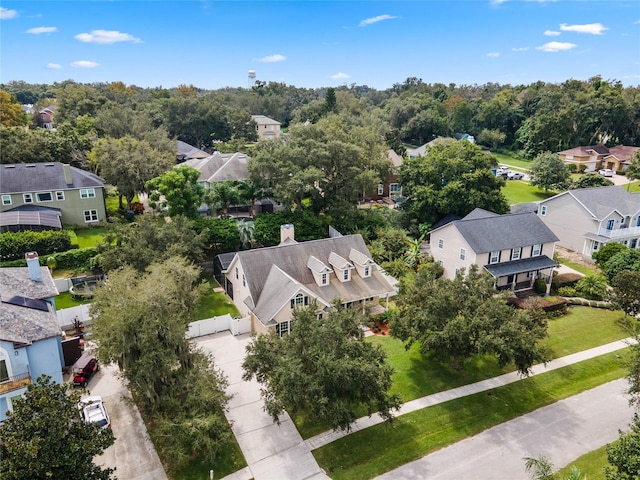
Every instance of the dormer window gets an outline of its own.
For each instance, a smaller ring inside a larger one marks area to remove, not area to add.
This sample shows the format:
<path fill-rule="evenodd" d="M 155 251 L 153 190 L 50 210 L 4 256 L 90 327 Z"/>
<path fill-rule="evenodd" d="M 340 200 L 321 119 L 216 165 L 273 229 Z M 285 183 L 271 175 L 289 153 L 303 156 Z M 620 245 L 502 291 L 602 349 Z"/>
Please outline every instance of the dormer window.
<path fill-rule="evenodd" d="M 345 281 L 349 281 L 350 279 L 350 271 L 348 269 L 344 269 L 346 270 L 343 270 L 343 280 Z"/>
<path fill-rule="evenodd" d="M 370 275 L 370 266 L 368 265 L 367 264 L 364 268 L 364 277 L 369 277 Z"/>
<path fill-rule="evenodd" d="M 321 285 L 326 285 L 328 282 L 328 277 L 326 273 L 323 273 L 321 276 Z"/>

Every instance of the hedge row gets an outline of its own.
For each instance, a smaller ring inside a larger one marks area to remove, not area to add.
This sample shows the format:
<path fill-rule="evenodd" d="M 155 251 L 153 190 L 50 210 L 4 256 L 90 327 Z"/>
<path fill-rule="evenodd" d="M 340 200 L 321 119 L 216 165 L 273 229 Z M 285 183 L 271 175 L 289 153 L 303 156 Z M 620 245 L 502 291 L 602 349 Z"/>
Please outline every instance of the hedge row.
<path fill-rule="evenodd" d="M 7 261 L 22 259 L 27 252 L 36 251 L 41 257 L 47 255 L 58 252 L 63 252 L 72 248 L 71 238 L 69 232 L 64 230 L 58 231 L 49 230 L 39 232 L 29 231 L 0 234 L 0 260 Z"/>
<path fill-rule="evenodd" d="M 55 268 L 60 269 L 69 269 L 77 271 L 83 271 L 92 270 L 95 265 L 95 259 L 97 255 L 97 249 L 93 247 L 90 248 L 70 250 L 45 256 L 39 255 L 40 259 L 40 266 L 46 266 L 50 256 L 55 260 Z M 26 260 L 22 258 L 23 259 L 3 262 L 0 267 L 21 267 L 26 266 Z"/>

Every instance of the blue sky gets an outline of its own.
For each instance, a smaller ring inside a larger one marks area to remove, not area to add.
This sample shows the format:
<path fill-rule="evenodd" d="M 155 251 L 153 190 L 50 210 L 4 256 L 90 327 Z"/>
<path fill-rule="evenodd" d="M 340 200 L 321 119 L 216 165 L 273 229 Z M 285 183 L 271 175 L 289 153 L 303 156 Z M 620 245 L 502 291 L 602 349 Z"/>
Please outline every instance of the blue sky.
<path fill-rule="evenodd" d="M 19 79 L 31 83 L 49 83 L 70 79 L 83 83 L 120 81 L 144 87 L 173 87 L 183 84 L 209 89 L 249 86 L 248 70 L 255 70 L 257 79 L 310 88 L 355 84 L 384 89 L 415 76 L 428 83 L 482 84 L 488 82 L 516 85 L 538 81 L 561 82 L 571 78 L 584 80 L 597 75 L 629 85 L 640 85 L 640 1 L 632 0 L 586 1 L 517 0 L 381 1 L 154 1 L 2 1 L 0 9 L 0 83 Z"/>

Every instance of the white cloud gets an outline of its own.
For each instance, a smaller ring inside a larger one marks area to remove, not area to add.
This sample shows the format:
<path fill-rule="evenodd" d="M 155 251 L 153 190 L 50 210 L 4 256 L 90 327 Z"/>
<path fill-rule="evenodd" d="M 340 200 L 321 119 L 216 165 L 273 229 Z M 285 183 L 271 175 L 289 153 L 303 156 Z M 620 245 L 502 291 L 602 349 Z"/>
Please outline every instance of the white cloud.
<path fill-rule="evenodd" d="M 640 19 L 636 21 L 635 20 L 634 24 L 640 24 Z"/>
<path fill-rule="evenodd" d="M 18 14 L 17 10 L 13 10 L 4 8 L 5 7 L 0 7 L 0 19 L 4 20 L 5 19 L 10 19 L 15 18 L 19 15 Z"/>
<path fill-rule="evenodd" d="M 546 30 L 544 33 L 544 35 L 549 36 L 557 36 L 561 35 L 561 32 L 549 30 Z"/>
<path fill-rule="evenodd" d="M 495 6 L 499 5 L 508 1 L 509 0 L 491 0 L 490 3 Z"/>
<path fill-rule="evenodd" d="M 35 27 L 37 28 L 32 28 L 26 31 L 25 33 L 32 34 L 36 35 L 46 33 L 52 33 L 57 31 L 57 27 Z"/>
<path fill-rule="evenodd" d="M 486 54 L 487 57 L 498 57 L 500 56 L 500 52 L 491 52 Z"/>
<path fill-rule="evenodd" d="M 116 31 L 94 30 L 89 33 L 81 33 L 75 36 L 76 39 L 85 43 L 110 44 L 121 42 L 126 42 L 141 43 L 141 40 L 129 34 Z"/>
<path fill-rule="evenodd" d="M 569 25 L 564 23 L 560 25 L 560 30 L 565 31 L 579 33 L 583 33 L 597 35 L 602 35 L 605 30 L 608 30 L 608 28 L 603 26 L 601 23 L 597 23 L 577 25 Z"/>
<path fill-rule="evenodd" d="M 381 15 L 374 17 L 368 18 L 360 22 L 359 26 L 363 27 L 369 25 L 377 23 L 381 21 L 389 20 L 393 19 L 397 19 L 399 17 L 389 15 L 387 14 L 383 14 L 385 15 Z"/>
<path fill-rule="evenodd" d="M 549 42 L 543 45 L 535 48 L 538 50 L 541 50 L 545 52 L 556 52 L 569 50 L 576 47 L 577 45 L 572 43 L 566 42 L 557 42 Z"/>
<path fill-rule="evenodd" d="M 83 60 L 81 61 L 76 61 L 72 63 L 71 64 L 72 67 L 77 68 L 95 68 L 99 66 L 100 64 L 96 62 Z"/>
<path fill-rule="evenodd" d="M 345 73 L 340 72 L 333 75 L 329 75 L 329 78 L 336 80 L 345 79 L 347 79 L 351 77 L 351 76 Z"/>
<path fill-rule="evenodd" d="M 48 63 L 47 66 L 48 69 L 58 70 L 63 68 L 62 67 L 60 64 L 52 63 Z"/>
<path fill-rule="evenodd" d="M 512 48 L 512 50 L 518 52 L 523 51 L 527 51 L 531 48 L 527 46 L 525 47 L 516 47 Z"/>
<path fill-rule="evenodd" d="M 262 58 L 258 60 L 263 63 L 272 63 L 284 61 L 286 60 L 286 56 L 279 54 L 275 54 L 268 56 L 262 57 Z"/>

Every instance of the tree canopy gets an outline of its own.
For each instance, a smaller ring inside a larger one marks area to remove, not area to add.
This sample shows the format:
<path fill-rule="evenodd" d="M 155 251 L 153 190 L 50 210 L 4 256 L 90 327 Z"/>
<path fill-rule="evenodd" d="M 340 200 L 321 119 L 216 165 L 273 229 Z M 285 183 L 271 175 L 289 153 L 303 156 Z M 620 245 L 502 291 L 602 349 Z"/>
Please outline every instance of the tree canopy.
<path fill-rule="evenodd" d="M 68 392 L 68 385 L 55 383 L 49 376 L 41 376 L 28 386 L 23 398 L 13 402 L 13 410 L 0 428 L 0 476 L 6 480 L 22 480 L 26 479 L 41 480 L 52 479 L 84 480 L 89 479 L 108 480 L 113 478 L 113 469 L 100 467 L 94 463 L 94 457 L 103 453 L 115 441 L 111 429 L 103 429 L 95 423 L 86 423 L 81 420 L 78 410 L 78 405 L 81 395 L 80 391 Z"/>
<path fill-rule="evenodd" d="M 182 165 L 164 173 L 157 177 L 146 182 L 146 188 L 152 192 L 149 197 L 151 208 L 167 208 L 169 216 L 185 215 L 190 218 L 195 218 L 198 214 L 198 210 L 204 197 L 205 189 L 198 181 L 200 174 L 198 170 L 187 165 Z"/>
<path fill-rule="evenodd" d="M 614 185 L 614 182 L 603 176 L 597 173 L 589 173 L 582 175 L 576 180 L 572 182 L 570 188 L 575 189 Z"/>
<path fill-rule="evenodd" d="M 494 157 L 483 152 L 480 147 L 465 141 L 446 140 L 429 147 L 425 156 L 421 156 L 405 161 L 400 170 L 400 181 L 403 186 L 403 193 L 409 198 L 402 207 L 410 212 L 410 217 L 420 224 L 432 224 L 449 214 L 463 217 L 476 208 L 482 208 L 499 214 L 506 213 L 510 207 L 501 190 L 504 181 L 496 177 L 491 171 L 491 167 L 497 163 Z"/>
<path fill-rule="evenodd" d="M 486 274 L 480 274 L 475 264 L 467 274 L 460 273 L 452 280 L 437 277 L 437 270 L 420 268 L 415 276 L 401 281 L 399 294 L 397 298 L 398 311 L 392 318 L 390 327 L 393 335 L 404 341 L 407 347 L 418 341 L 422 353 L 441 361 L 453 360 L 453 365 L 461 369 L 464 360 L 475 354 L 490 354 L 496 356 L 500 365 L 505 365 L 512 361 L 522 374 L 526 374 L 532 365 L 545 360 L 545 350 L 536 343 L 547 335 L 547 323 L 545 313 L 534 307 L 525 310 L 517 309 L 507 304 L 505 297 L 496 294 L 493 284 L 493 278 Z"/>
<path fill-rule="evenodd" d="M 570 184 L 570 173 L 569 168 L 557 154 L 550 152 L 545 152 L 538 155 L 534 160 L 531 166 L 530 171 L 531 177 L 530 184 L 545 190 L 545 192 L 549 190 L 565 190 Z"/>
<path fill-rule="evenodd" d="M 318 318 L 315 305 L 294 310 L 290 333 L 280 338 L 276 331 L 254 338 L 248 348 L 243 365 L 245 381 L 254 377 L 261 383 L 266 410 L 276 422 L 285 410 L 291 414 L 305 413 L 315 420 L 326 423 L 336 430 L 349 430 L 351 423 L 357 419 L 357 410 L 363 406 L 369 415 L 377 412 L 388 421 L 392 419 L 392 410 L 399 408 L 400 400 L 397 396 L 388 394 L 391 383 L 392 368 L 385 363 L 385 355 L 379 346 L 364 341 L 361 326 L 363 318 L 359 311 L 335 304 L 329 313 Z"/>

